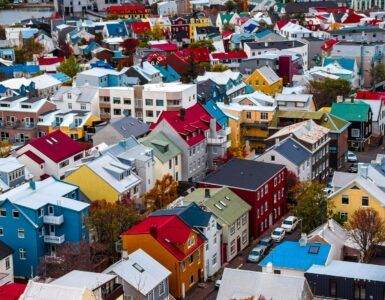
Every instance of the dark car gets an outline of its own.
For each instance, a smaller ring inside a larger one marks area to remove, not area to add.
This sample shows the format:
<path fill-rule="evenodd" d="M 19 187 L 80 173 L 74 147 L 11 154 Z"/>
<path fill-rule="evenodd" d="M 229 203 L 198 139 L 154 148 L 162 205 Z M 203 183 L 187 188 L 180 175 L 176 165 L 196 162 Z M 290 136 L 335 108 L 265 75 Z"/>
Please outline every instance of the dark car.
<path fill-rule="evenodd" d="M 356 163 L 353 164 L 352 163 L 348 169 L 348 172 L 351 173 L 357 173 L 358 171 L 358 164 Z"/>
<path fill-rule="evenodd" d="M 266 236 L 266 237 L 261 238 L 258 244 L 259 245 L 265 246 L 266 247 L 266 251 L 272 247 L 273 243 L 273 241 L 271 237 L 270 236 Z"/>

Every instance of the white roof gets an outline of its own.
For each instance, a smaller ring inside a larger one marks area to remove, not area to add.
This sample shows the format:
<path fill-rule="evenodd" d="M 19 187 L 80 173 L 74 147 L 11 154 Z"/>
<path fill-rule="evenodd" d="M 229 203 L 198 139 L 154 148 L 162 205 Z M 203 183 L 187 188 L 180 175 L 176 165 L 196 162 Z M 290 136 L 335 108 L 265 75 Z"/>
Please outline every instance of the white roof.
<path fill-rule="evenodd" d="M 25 97 L 15 98 L 4 98 L 0 99 L 0 102 L 9 105 L 7 106 L 2 106 L 1 109 L 3 111 L 10 111 L 29 112 L 36 112 L 40 110 L 41 108 L 48 100 L 44 98 L 38 99 L 35 100 L 37 101 L 28 101 L 29 99 L 26 95 Z"/>
<path fill-rule="evenodd" d="M 360 263 L 345 261 L 333 260 L 329 265 L 325 266 L 314 265 L 307 270 L 307 273 L 323 274 L 338 277 L 358 279 L 374 281 L 385 282 L 385 266 L 379 265 Z"/>
<path fill-rule="evenodd" d="M 222 280 L 217 297 L 217 299 L 225 300 L 242 299 L 258 299 L 262 294 L 266 299 L 283 300 L 296 300 L 304 298 L 304 291 L 306 288 L 309 293 L 305 277 L 300 277 L 288 276 L 279 274 L 265 273 L 253 271 L 236 269 L 225 268 L 222 276 Z"/>
<path fill-rule="evenodd" d="M 313 99 L 313 95 L 311 94 L 277 94 L 276 93 L 275 98 L 277 101 L 294 102 L 301 102 L 306 103 L 312 100 Z"/>
<path fill-rule="evenodd" d="M 60 286 L 53 284 L 49 283 L 45 283 L 35 282 L 31 280 L 28 283 L 26 288 L 23 293 L 20 297 L 20 300 L 53 300 L 51 299 L 60 300 L 97 300 L 96 296 L 89 290 L 83 287 L 79 288 Z"/>
<path fill-rule="evenodd" d="M 170 276 L 171 272 L 141 249 L 139 249 L 129 255 L 127 259 L 122 260 L 109 267 L 104 273 L 114 273 L 120 277 L 129 284 L 136 289 L 139 289 L 140 293 L 145 296 L 161 283 L 165 279 Z"/>
<path fill-rule="evenodd" d="M 123 69 L 119 72 L 113 69 L 101 68 L 91 68 L 93 69 L 86 70 L 82 72 L 79 73 L 79 75 L 86 75 L 91 76 L 102 77 L 108 75 L 115 75 L 117 76 L 123 74 L 125 70 Z"/>
<path fill-rule="evenodd" d="M 360 100 L 370 105 L 373 115 L 373 120 L 371 121 L 377 122 L 380 116 L 382 103 L 382 100 L 366 100 L 362 99 L 364 100 Z"/>
<path fill-rule="evenodd" d="M 24 167 L 24 165 L 18 161 L 16 157 L 11 156 L 4 158 L 0 158 L 0 170 L 1 172 L 5 172 L 7 173 Z"/>
<path fill-rule="evenodd" d="M 62 286 L 66 286 L 78 288 L 86 288 L 92 291 L 98 288 L 102 285 L 116 278 L 116 276 L 111 274 L 99 273 L 74 270 L 51 282 L 53 284 Z"/>
<path fill-rule="evenodd" d="M 336 189 L 340 188 L 346 185 L 350 182 L 356 177 L 357 177 L 357 173 L 352 173 L 336 171 L 333 174 L 332 180 L 332 184 L 331 182 L 333 188 Z"/>
<path fill-rule="evenodd" d="M 312 31 L 298 24 L 290 22 L 289 22 L 283 26 L 280 30 L 281 32 L 298 33 L 308 33 L 308 34 L 312 33 Z"/>
<path fill-rule="evenodd" d="M 258 71 L 266 80 L 270 85 L 273 84 L 281 79 L 269 66 L 264 66 L 260 68 L 259 67 Z"/>
<path fill-rule="evenodd" d="M 179 82 L 171 82 L 169 83 L 152 83 L 143 85 L 143 91 L 150 92 L 154 91 L 155 92 L 181 92 L 190 88 L 194 87 L 194 84 L 187 84 Z"/>
<path fill-rule="evenodd" d="M 49 88 L 57 85 L 61 85 L 63 83 L 62 82 L 50 75 L 46 74 L 43 74 L 38 76 L 30 78 L 21 77 L 19 78 L 13 78 L 0 82 L 0 84 L 4 85 L 6 87 L 13 89 L 19 89 L 21 85 L 23 85 L 27 86 L 32 82 L 36 83 L 35 84 L 35 88 L 38 90 Z"/>
<path fill-rule="evenodd" d="M 204 75 L 201 75 L 196 78 L 197 82 L 205 81 L 206 80 L 210 79 L 212 80 L 219 85 L 223 85 L 227 84 L 229 80 L 237 80 L 240 74 L 239 72 L 234 72 L 230 70 L 225 70 L 227 71 L 219 72 L 207 72 L 206 71 Z"/>

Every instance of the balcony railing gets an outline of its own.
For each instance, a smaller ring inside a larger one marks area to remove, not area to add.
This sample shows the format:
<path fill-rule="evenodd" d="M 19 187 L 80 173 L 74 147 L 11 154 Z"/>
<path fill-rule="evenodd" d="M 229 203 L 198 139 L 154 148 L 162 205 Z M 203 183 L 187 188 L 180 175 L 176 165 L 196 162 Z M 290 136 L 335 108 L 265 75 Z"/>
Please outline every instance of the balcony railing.
<path fill-rule="evenodd" d="M 60 225 L 63 223 L 64 219 L 63 215 L 56 216 L 52 215 L 47 215 L 43 216 L 43 222 L 47 224 Z"/>
<path fill-rule="evenodd" d="M 65 239 L 65 235 L 64 234 L 60 236 L 50 235 L 45 235 L 44 238 L 44 242 L 47 243 L 56 244 L 60 244 L 64 243 Z"/>
<path fill-rule="evenodd" d="M 121 296 L 122 296 L 124 292 L 123 290 L 123 286 L 120 284 L 114 284 L 112 291 L 108 293 L 103 295 L 103 299 L 108 300 L 113 300 L 117 299 Z"/>
<path fill-rule="evenodd" d="M 225 137 L 221 136 L 220 136 L 216 138 L 207 138 L 207 144 L 214 145 L 220 145 L 228 141 L 227 140 Z"/>

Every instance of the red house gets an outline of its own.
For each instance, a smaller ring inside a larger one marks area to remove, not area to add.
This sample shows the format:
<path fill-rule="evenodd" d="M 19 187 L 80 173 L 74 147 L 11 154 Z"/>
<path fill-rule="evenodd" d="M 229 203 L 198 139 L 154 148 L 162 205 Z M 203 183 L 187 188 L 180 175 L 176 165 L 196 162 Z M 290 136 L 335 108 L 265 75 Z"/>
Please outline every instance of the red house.
<path fill-rule="evenodd" d="M 205 179 L 200 182 L 200 186 L 205 187 L 228 187 L 252 207 L 249 217 L 250 231 L 252 237 L 257 238 L 282 217 L 286 210 L 287 190 L 286 192 L 287 170 L 284 165 L 274 164 L 234 158 L 225 164 L 219 167 L 216 171 L 209 174 Z"/>

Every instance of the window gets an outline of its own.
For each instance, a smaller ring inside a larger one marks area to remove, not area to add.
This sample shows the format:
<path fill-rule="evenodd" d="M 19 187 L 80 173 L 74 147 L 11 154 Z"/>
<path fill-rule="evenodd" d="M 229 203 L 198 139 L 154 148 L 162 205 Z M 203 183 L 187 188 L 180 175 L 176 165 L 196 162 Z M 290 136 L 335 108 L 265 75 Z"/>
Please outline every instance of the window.
<path fill-rule="evenodd" d="M 54 207 L 52 206 L 48 206 L 48 212 L 50 215 L 54 214 Z"/>
<path fill-rule="evenodd" d="M 173 159 L 175 159 L 175 166 L 179 165 L 178 164 L 178 157 L 177 156 Z"/>
<path fill-rule="evenodd" d="M 268 185 L 266 184 L 264 188 L 265 192 L 265 196 L 268 192 Z"/>
<path fill-rule="evenodd" d="M 153 106 L 153 99 L 145 99 L 145 104 L 148 106 Z"/>
<path fill-rule="evenodd" d="M 354 299 L 357 300 L 365 300 L 366 298 L 366 294 L 365 283 L 363 282 L 355 282 L 354 285 Z"/>
<path fill-rule="evenodd" d="M 337 284 L 335 280 L 330 280 L 329 287 L 330 285 L 330 297 L 337 297 Z"/>
<path fill-rule="evenodd" d="M 14 218 L 19 218 L 19 211 L 18 210 L 14 210 L 12 211 L 13 217 Z"/>
<path fill-rule="evenodd" d="M 25 238 L 25 230 L 23 228 L 19 228 L 18 231 L 18 238 Z"/>
<path fill-rule="evenodd" d="M 20 248 L 19 251 L 19 256 L 20 260 L 26 260 L 27 253 L 25 249 L 24 248 Z"/>
<path fill-rule="evenodd" d="M 5 266 L 6 270 L 10 269 L 10 259 L 8 256 L 5 261 Z"/>
<path fill-rule="evenodd" d="M 61 168 L 65 167 L 69 165 L 69 160 L 67 160 L 69 159 L 65 160 L 61 162 L 60 161 L 59 167 Z"/>
<path fill-rule="evenodd" d="M 129 105 L 131 105 L 131 99 L 125 98 L 123 100 L 124 104 Z"/>
<path fill-rule="evenodd" d="M 251 119 L 251 112 L 247 111 L 249 112 L 246 112 L 246 117 L 247 119 Z"/>
<path fill-rule="evenodd" d="M 274 188 L 277 184 L 277 177 L 274 177 Z"/>
<path fill-rule="evenodd" d="M 188 239 L 188 247 L 190 247 L 194 245 L 195 243 L 195 238 L 196 237 L 192 236 Z"/>
<path fill-rule="evenodd" d="M 247 214 L 244 214 L 242 217 L 242 225 L 245 225 L 247 222 Z"/>
<path fill-rule="evenodd" d="M 340 212 L 340 214 L 339 212 L 340 218 L 342 222 L 346 222 L 348 218 L 348 213 L 344 212 Z"/>
<path fill-rule="evenodd" d="M 262 112 L 260 116 L 261 120 L 267 120 L 268 118 L 268 113 L 264 112 Z"/>
<path fill-rule="evenodd" d="M 217 261 L 217 253 L 214 253 L 212 257 L 212 264 L 213 266 L 216 265 Z"/>
<path fill-rule="evenodd" d="M 159 296 L 162 296 L 165 292 L 165 284 L 163 280 L 159 285 L 158 287 L 159 291 Z"/>
<path fill-rule="evenodd" d="M 239 217 L 237 220 L 237 229 L 240 229 L 241 224 L 241 220 Z"/>
<path fill-rule="evenodd" d="M 354 127 L 351 131 L 351 136 L 355 138 L 359 138 L 360 136 L 360 130 L 355 128 Z"/>
<path fill-rule="evenodd" d="M 164 101 L 161 99 L 157 99 L 156 102 L 156 106 L 164 106 Z"/>
<path fill-rule="evenodd" d="M 341 202 L 343 204 L 349 204 L 349 197 L 346 195 L 342 195 Z"/>
<path fill-rule="evenodd" d="M 76 161 L 82 158 L 83 156 L 83 154 L 81 153 L 78 154 L 74 156 L 74 161 Z"/>
<path fill-rule="evenodd" d="M 118 97 L 113 97 L 113 103 L 116 104 L 120 104 L 121 103 L 121 99 Z"/>
<path fill-rule="evenodd" d="M 271 155 L 271 161 L 275 161 L 275 156 L 273 155 Z"/>
<path fill-rule="evenodd" d="M 6 217 L 6 209 L 1 209 L 0 212 L 0 216 L 2 217 Z"/>
<path fill-rule="evenodd" d="M 0 236 L 4 236 L 4 231 L 3 227 L 0 227 Z"/>
<path fill-rule="evenodd" d="M 191 275 L 190 280 L 190 285 L 194 284 L 194 275 Z"/>
<path fill-rule="evenodd" d="M 81 104 L 80 110 L 81 109 L 82 110 L 86 110 L 86 105 L 85 104 Z"/>
<path fill-rule="evenodd" d="M 113 114 L 116 115 L 120 116 L 121 114 L 121 109 L 113 109 Z"/>
<path fill-rule="evenodd" d="M 154 117 L 154 112 L 149 110 L 146 110 L 146 117 Z"/>
<path fill-rule="evenodd" d="M 173 168 L 172 167 L 172 160 L 169 160 L 169 169 Z"/>
<path fill-rule="evenodd" d="M 246 244 L 248 240 L 247 233 L 247 229 L 245 229 L 244 231 L 243 229 L 242 236 L 242 244 Z"/>
<path fill-rule="evenodd" d="M 230 235 L 233 235 L 235 232 L 235 223 L 231 225 L 230 230 Z"/>
<path fill-rule="evenodd" d="M 367 196 L 363 196 L 362 199 L 362 206 L 369 206 L 369 198 Z"/>
<path fill-rule="evenodd" d="M 231 244 L 230 245 L 230 253 L 233 254 L 236 252 L 235 240 L 232 240 Z"/>

